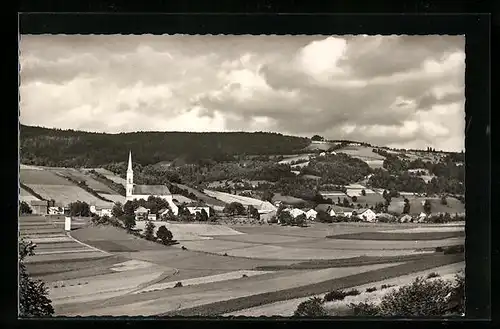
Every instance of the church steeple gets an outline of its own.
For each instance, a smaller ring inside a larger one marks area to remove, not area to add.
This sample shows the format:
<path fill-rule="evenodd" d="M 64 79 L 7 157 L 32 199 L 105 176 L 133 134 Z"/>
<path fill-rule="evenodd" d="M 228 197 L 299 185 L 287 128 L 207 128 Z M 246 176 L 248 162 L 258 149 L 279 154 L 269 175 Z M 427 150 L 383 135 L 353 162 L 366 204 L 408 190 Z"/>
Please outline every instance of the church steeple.
<path fill-rule="evenodd" d="M 133 174 L 132 159 L 131 152 L 130 150 L 129 155 L 128 166 L 126 178 L 127 178 L 126 183 L 126 200 L 132 200 L 133 196 Z"/>
<path fill-rule="evenodd" d="M 127 171 L 131 171 L 133 170 L 132 167 L 132 160 L 131 151 L 129 151 L 129 154 L 128 167 Z"/>

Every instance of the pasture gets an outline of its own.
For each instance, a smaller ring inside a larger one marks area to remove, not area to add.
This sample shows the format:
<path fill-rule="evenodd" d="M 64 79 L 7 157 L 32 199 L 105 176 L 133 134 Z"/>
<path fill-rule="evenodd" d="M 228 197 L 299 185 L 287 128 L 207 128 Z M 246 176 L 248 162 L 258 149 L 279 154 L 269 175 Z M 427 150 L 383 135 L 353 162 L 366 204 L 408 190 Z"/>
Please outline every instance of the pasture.
<path fill-rule="evenodd" d="M 68 186 L 74 185 L 69 181 L 51 172 L 46 170 L 30 169 L 20 169 L 20 182 L 30 187 L 33 185 L 39 186 L 42 185 Z"/>
<path fill-rule="evenodd" d="M 447 198 L 447 205 L 442 205 L 440 198 L 431 198 L 411 196 L 406 196 L 404 197 L 392 198 L 388 209 L 389 211 L 401 213 L 403 209 L 404 205 L 404 198 L 407 198 L 410 202 L 410 215 L 417 215 L 424 211 L 423 207 L 423 203 L 425 200 L 429 200 L 431 204 L 431 213 L 448 213 L 452 214 L 465 212 L 465 205 L 458 200 L 451 197 Z"/>
<path fill-rule="evenodd" d="M 62 204 L 66 205 L 79 200 L 90 204 L 103 205 L 109 205 L 109 203 L 101 200 L 79 187 L 74 185 L 51 185 L 43 184 L 39 185 L 33 184 L 25 184 L 30 188 L 36 193 L 42 196 L 43 198 L 48 200 L 53 199 Z"/>
<path fill-rule="evenodd" d="M 65 177 L 72 179 L 76 181 L 84 181 L 88 187 L 95 191 L 99 194 L 105 194 L 105 196 L 110 195 L 117 195 L 117 193 L 106 185 L 100 182 L 95 180 L 91 177 L 83 172 L 73 168 L 62 168 L 58 169 L 50 169 L 50 171 L 58 174 Z"/>
<path fill-rule="evenodd" d="M 218 206 L 223 207 L 227 204 L 226 203 L 215 198 L 209 196 L 204 193 L 201 192 L 186 185 L 175 183 L 171 184 L 175 185 L 180 188 L 186 190 L 190 193 L 192 193 L 198 198 L 202 201 L 211 206 Z"/>
<path fill-rule="evenodd" d="M 264 201 L 257 199 L 244 196 L 230 194 L 230 193 L 215 191 L 204 189 L 204 193 L 210 197 L 214 198 L 223 202 L 227 204 L 234 202 L 237 202 L 242 204 L 243 205 L 247 206 L 251 205 L 255 207 L 259 207 L 266 201 Z"/>
<path fill-rule="evenodd" d="M 283 203 L 292 205 L 297 204 L 305 203 L 306 201 L 302 199 L 290 196 L 283 195 L 279 193 L 275 193 L 272 199 L 272 201 L 273 203 L 279 201 L 283 202 Z"/>
<path fill-rule="evenodd" d="M 335 151 L 338 153 L 343 153 L 348 155 L 354 157 L 358 158 L 362 160 L 380 160 L 382 161 L 386 158 L 372 151 L 373 149 L 372 147 L 360 146 L 347 146 L 343 148 Z"/>
<path fill-rule="evenodd" d="M 124 230 L 107 226 L 81 228 L 72 232 L 73 237 L 87 244 L 113 254 L 120 259 L 108 263 L 96 262 L 96 266 L 78 267 L 69 261 L 68 271 L 48 274 L 51 280 L 57 315 L 185 315 L 206 314 L 211 315 L 224 314 L 265 305 L 328 292 L 334 287 L 351 287 L 389 279 L 463 260 L 463 255 L 446 255 L 422 250 L 464 241 L 459 231 L 450 231 L 450 226 L 443 229 L 454 236 L 444 237 L 441 231 L 442 226 L 421 224 L 313 223 L 308 227 L 303 228 L 262 225 L 246 227 L 191 223 L 152 222 L 157 226 L 165 225 L 180 243 L 173 246 L 165 246 L 127 234 Z M 381 239 L 392 234 L 392 230 L 418 229 L 430 229 L 424 240 L 414 231 L 412 238 L 420 240 L 399 240 Z M 341 236 L 341 234 L 357 234 L 381 231 L 390 233 L 378 233 L 378 239 L 374 240 L 367 236 Z M 146 222 L 137 222 L 137 229 L 143 229 Z M 118 286 L 124 277 L 127 285 Z M 40 269 L 38 277 L 42 279 L 44 270 Z M 336 234 L 336 238 L 332 239 L 327 236 Z M 174 287 L 180 281 L 182 287 Z"/>
<path fill-rule="evenodd" d="M 123 178 L 110 171 L 103 168 L 91 168 L 94 170 L 99 173 L 103 175 L 108 179 L 116 183 L 121 184 L 125 187 L 126 185 L 126 180 Z M 83 169 L 85 171 L 90 170 L 92 169 Z"/>

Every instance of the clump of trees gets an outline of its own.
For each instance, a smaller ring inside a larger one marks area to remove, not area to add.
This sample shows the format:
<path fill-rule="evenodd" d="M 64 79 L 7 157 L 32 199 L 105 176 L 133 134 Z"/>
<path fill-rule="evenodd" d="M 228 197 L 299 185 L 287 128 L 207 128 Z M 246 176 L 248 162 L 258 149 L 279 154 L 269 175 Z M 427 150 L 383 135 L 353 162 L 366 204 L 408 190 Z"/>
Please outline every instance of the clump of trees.
<path fill-rule="evenodd" d="M 29 206 L 27 202 L 23 201 L 19 203 L 19 213 L 22 214 L 32 214 L 32 210 L 30 206 Z"/>
<path fill-rule="evenodd" d="M 313 297 L 306 301 L 300 303 L 294 313 L 294 317 L 321 317 L 329 315 L 323 306 L 323 301 L 317 297 Z"/>
<path fill-rule="evenodd" d="M 20 238 L 19 243 L 18 256 L 19 260 L 19 315 L 22 317 L 51 317 L 54 313 L 52 303 L 48 296 L 48 290 L 43 281 L 39 280 L 34 280 L 29 274 L 24 263 L 25 258 L 29 256 L 33 256 L 36 245 L 29 241 Z"/>
<path fill-rule="evenodd" d="M 173 235 L 171 231 L 167 229 L 165 225 L 159 227 L 157 232 L 156 235 L 157 239 L 161 241 L 162 244 L 166 245 L 170 245 L 174 243 L 173 236 Z"/>
<path fill-rule="evenodd" d="M 86 202 L 78 201 L 69 204 L 69 212 L 70 216 L 88 217 L 91 216 L 90 207 Z"/>
<path fill-rule="evenodd" d="M 237 202 L 231 202 L 225 206 L 223 211 L 227 214 L 232 216 L 237 215 L 244 215 L 246 211 L 244 206 L 241 203 Z"/>

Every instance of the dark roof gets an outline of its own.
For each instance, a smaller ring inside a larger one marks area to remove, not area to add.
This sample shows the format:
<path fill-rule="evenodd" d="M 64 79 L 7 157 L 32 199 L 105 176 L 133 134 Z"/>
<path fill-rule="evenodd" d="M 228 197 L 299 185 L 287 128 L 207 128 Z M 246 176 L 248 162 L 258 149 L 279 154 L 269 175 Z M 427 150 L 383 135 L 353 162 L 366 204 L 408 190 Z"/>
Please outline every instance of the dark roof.
<path fill-rule="evenodd" d="M 136 195 L 151 195 L 155 196 L 164 195 L 171 195 L 171 193 L 166 185 L 134 185 L 133 190 L 133 194 Z"/>
<path fill-rule="evenodd" d="M 321 210 L 324 211 L 334 210 L 336 213 L 339 212 L 349 212 L 355 210 L 355 209 L 350 208 L 346 208 L 330 204 L 318 204 L 315 209 L 317 211 Z"/>

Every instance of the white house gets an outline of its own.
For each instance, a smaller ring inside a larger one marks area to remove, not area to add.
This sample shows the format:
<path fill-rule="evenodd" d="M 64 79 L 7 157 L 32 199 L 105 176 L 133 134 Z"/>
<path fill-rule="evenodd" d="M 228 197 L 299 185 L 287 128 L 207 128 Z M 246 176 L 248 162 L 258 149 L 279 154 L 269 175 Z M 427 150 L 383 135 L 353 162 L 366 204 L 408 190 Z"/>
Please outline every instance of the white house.
<path fill-rule="evenodd" d="M 322 152 L 318 155 L 321 156 L 326 156 L 326 153 L 324 152 Z"/>
<path fill-rule="evenodd" d="M 352 211 L 344 211 L 344 216 L 348 218 L 350 218 L 352 215 Z"/>
<path fill-rule="evenodd" d="M 369 209 L 361 209 L 357 211 L 358 215 L 358 217 L 368 222 L 372 222 L 376 219 L 377 215 L 376 214 L 373 210 Z"/>
<path fill-rule="evenodd" d="M 309 220 L 315 220 L 317 215 L 317 211 L 313 209 L 308 210 L 305 214 L 306 214 L 306 218 Z"/>
<path fill-rule="evenodd" d="M 152 213 L 148 213 L 148 217 L 147 215 L 148 220 L 155 221 L 158 219 L 156 214 Z"/>
<path fill-rule="evenodd" d="M 412 221 L 412 217 L 410 215 L 406 214 L 407 215 L 402 216 L 399 221 L 402 223 L 407 223 Z"/>
<path fill-rule="evenodd" d="M 102 217 L 102 216 L 106 216 L 111 217 L 112 215 L 112 209 L 111 207 L 95 206 L 95 211 L 94 213 Z"/>
<path fill-rule="evenodd" d="M 190 214 L 194 215 L 197 213 L 201 213 L 203 209 L 209 217 L 210 215 L 210 207 L 202 203 L 198 202 L 193 202 L 186 205 L 186 209 L 190 212 Z"/>
<path fill-rule="evenodd" d="M 289 212 L 292 217 L 295 218 L 303 214 L 305 215 L 305 213 L 304 211 L 300 209 L 295 208 L 293 209 L 287 209 L 283 210 Z"/>
<path fill-rule="evenodd" d="M 64 208 L 60 207 L 53 206 L 48 208 L 48 214 L 51 215 L 63 215 L 64 213 Z"/>
<path fill-rule="evenodd" d="M 425 222 L 427 218 L 428 217 L 426 213 L 422 212 L 421 212 L 418 217 L 418 222 L 421 223 Z"/>
<path fill-rule="evenodd" d="M 140 206 L 134 212 L 136 220 L 144 220 L 148 218 L 149 212 L 150 210 L 144 207 Z"/>

